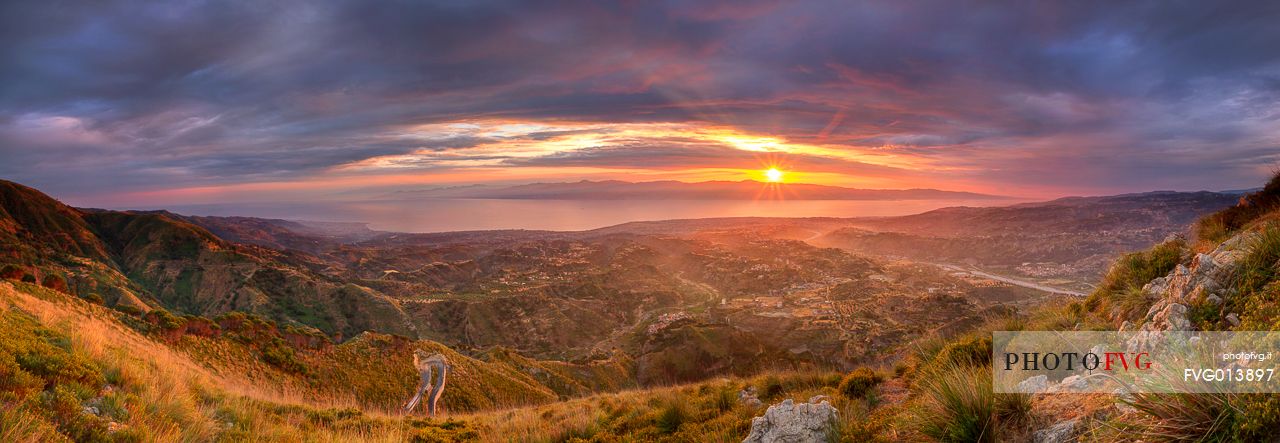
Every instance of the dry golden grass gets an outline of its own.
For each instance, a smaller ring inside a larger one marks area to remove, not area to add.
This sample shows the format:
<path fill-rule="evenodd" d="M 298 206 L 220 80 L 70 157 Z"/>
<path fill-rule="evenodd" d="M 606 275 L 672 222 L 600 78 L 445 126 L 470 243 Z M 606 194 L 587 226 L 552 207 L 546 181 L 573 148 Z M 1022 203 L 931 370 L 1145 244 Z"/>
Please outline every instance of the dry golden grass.
<path fill-rule="evenodd" d="M 132 414 L 126 425 L 150 430 L 158 440 L 209 440 L 216 434 L 216 428 L 212 421 L 194 413 L 199 409 L 194 397 L 194 385 L 218 386 L 220 379 L 163 346 L 119 324 L 102 320 L 101 316 L 110 314 L 106 309 L 83 303 L 54 303 L 17 290 L 7 282 L 0 285 L 0 294 L 10 310 L 18 309 L 37 318 L 42 325 L 65 334 L 71 339 L 72 349 L 87 356 L 108 371 L 119 372 L 125 387 L 133 391 L 158 414 Z"/>
<path fill-rule="evenodd" d="M 328 409 L 354 407 L 354 401 L 331 398 L 311 399 L 300 389 L 283 389 L 226 373 L 215 373 L 181 352 L 145 336 L 114 320 L 115 312 L 35 287 L 16 288 L 8 282 L 0 282 L 0 310 L 21 312 L 34 318 L 42 326 L 69 337 L 72 352 L 88 357 L 111 380 L 112 389 L 131 397 L 130 413 L 118 423 L 126 429 L 143 430 L 147 441 L 406 441 L 411 430 L 400 418 L 377 413 L 362 413 L 338 425 L 329 426 L 314 417 Z M 63 437 L 38 414 L 22 410 L 9 410 L 0 415 L 0 441 L 57 441 Z"/>
<path fill-rule="evenodd" d="M 0 410 L 0 441 L 18 443 L 30 443 L 54 441 L 59 441 L 64 438 L 54 429 L 38 416 L 24 409 L 18 408 Z"/>
<path fill-rule="evenodd" d="M 625 441 L 741 441 L 749 430 L 750 421 L 769 405 L 790 397 L 802 403 L 815 395 L 827 395 L 844 416 L 847 429 L 867 429 L 863 423 L 876 400 L 847 399 L 836 393 L 841 373 L 777 373 L 746 379 L 737 378 L 595 395 L 553 403 L 484 412 L 445 415 L 437 419 L 421 419 L 358 404 L 356 398 L 335 394 L 318 397 L 307 387 L 260 367 L 245 350 L 210 342 L 184 341 L 176 345 L 146 336 L 124 324 L 116 312 L 40 288 L 0 283 L 0 311 L 22 312 L 43 327 L 68 337 L 71 351 L 92 361 L 105 375 L 113 395 L 126 399 L 128 415 L 117 419 L 127 429 L 142 430 L 143 441 L 250 441 L 383 442 L 415 440 L 442 441 L 461 439 L 500 442 L 536 442 L 567 441 L 579 438 Z M 16 410 L 0 414 L 0 441 L 56 441 L 63 436 L 41 412 Z M 754 407 L 738 403 L 737 392 L 748 385 L 755 386 L 765 405 Z M 523 398 L 494 398 L 495 404 L 518 404 Z"/>
<path fill-rule="evenodd" d="M 595 395 L 551 404 L 484 413 L 458 415 L 454 418 L 476 423 L 482 442 L 556 442 L 582 438 L 594 441 L 740 442 L 748 434 L 751 418 L 762 414 L 768 406 L 788 398 L 803 402 L 816 395 L 826 395 L 834 406 L 841 411 L 842 427 L 849 428 L 862 427 L 876 400 L 847 399 L 837 394 L 840 374 L 824 373 L 790 372 L 765 375 L 747 379 L 724 379 Z M 755 386 L 764 404 L 755 408 L 738 402 L 737 392 L 749 385 Z M 772 396 L 764 396 L 767 386 L 776 382 L 781 388 Z M 671 413 L 673 407 L 680 409 L 680 413 Z"/>

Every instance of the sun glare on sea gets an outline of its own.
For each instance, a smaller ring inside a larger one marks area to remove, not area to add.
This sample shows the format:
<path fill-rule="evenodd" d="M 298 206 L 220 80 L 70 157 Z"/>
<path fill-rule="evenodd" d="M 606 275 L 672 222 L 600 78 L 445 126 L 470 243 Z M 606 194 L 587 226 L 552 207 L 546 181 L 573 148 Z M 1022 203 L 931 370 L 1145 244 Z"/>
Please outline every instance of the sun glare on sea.
<path fill-rule="evenodd" d="M 764 171 L 764 175 L 767 181 L 770 182 L 779 183 L 783 181 L 784 172 L 776 168 L 770 168 Z"/>

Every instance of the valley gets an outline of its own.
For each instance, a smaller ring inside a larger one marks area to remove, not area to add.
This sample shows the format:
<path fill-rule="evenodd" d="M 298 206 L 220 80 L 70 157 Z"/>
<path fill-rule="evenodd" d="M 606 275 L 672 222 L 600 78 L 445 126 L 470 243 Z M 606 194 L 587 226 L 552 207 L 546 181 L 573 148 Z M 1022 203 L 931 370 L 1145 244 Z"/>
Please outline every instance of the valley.
<path fill-rule="evenodd" d="M 484 231 L 414 234 L 372 231 L 362 225 L 233 217 L 194 217 L 163 211 L 116 211 L 72 208 L 19 183 L 1 182 L 0 250 L 15 320 L 34 310 L 57 313 L 71 305 L 82 319 L 124 330 L 211 373 L 222 390 L 257 384 L 272 389 L 267 401 L 302 395 L 308 404 L 337 404 L 392 414 L 413 389 L 412 353 L 419 349 L 446 355 L 456 369 L 442 401 L 447 414 L 478 413 L 609 393 L 764 374 L 812 374 L 866 367 L 889 371 L 911 352 L 904 345 L 926 337 L 947 337 L 1015 313 L 1069 302 L 1089 290 L 1086 282 L 1117 254 L 1184 232 L 1191 219 L 1238 197 L 1214 193 L 1123 196 L 994 208 L 954 208 L 895 218 L 738 218 L 637 222 L 589 231 Z M 1100 235 L 1086 237 L 1075 227 L 1087 218 Z"/>

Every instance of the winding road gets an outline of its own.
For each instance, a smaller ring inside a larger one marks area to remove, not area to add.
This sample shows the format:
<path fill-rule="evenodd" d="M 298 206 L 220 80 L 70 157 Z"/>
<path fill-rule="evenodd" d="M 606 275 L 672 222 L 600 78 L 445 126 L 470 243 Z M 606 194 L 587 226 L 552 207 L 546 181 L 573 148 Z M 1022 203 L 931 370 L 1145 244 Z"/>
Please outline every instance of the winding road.
<path fill-rule="evenodd" d="M 1087 295 L 1083 293 L 1075 291 L 1043 285 L 1038 283 L 997 275 L 973 269 L 968 269 L 954 265 L 938 263 L 928 263 L 930 264 L 954 271 L 965 272 L 998 281 L 1014 285 L 1038 290 L 1055 294 L 1059 294 L 1083 297 Z"/>
<path fill-rule="evenodd" d="M 971 269 L 956 265 L 940 263 L 920 262 L 953 271 L 965 272 L 986 278 L 1018 286 L 1055 294 L 1067 295 L 1079 297 L 1085 297 L 1087 294 L 1076 291 L 1044 285 L 1039 283 L 989 273 L 975 269 Z M 814 234 L 802 240 L 813 245 L 812 241 L 828 233 L 815 230 L 808 230 Z"/>

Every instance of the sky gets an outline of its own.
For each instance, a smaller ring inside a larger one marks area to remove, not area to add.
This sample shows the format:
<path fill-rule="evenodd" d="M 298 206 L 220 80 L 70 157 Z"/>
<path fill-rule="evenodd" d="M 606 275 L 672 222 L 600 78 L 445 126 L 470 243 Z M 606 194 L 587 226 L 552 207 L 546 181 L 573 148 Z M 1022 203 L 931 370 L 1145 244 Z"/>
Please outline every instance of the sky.
<path fill-rule="evenodd" d="M 933 188 L 1023 196 L 1095 195 L 1156 190 L 1238 189 L 1259 186 L 1280 164 L 1280 2 L 1135 1 L 1105 2 L 726 1 L 528 2 L 484 1 L 13 1 L 0 2 L 0 177 L 33 186 L 74 204 L 103 207 L 246 201 L 323 199 L 438 186 L 617 179 L 698 181 L 758 179 L 769 166 L 786 171 L 786 181 L 868 188 Z"/>

